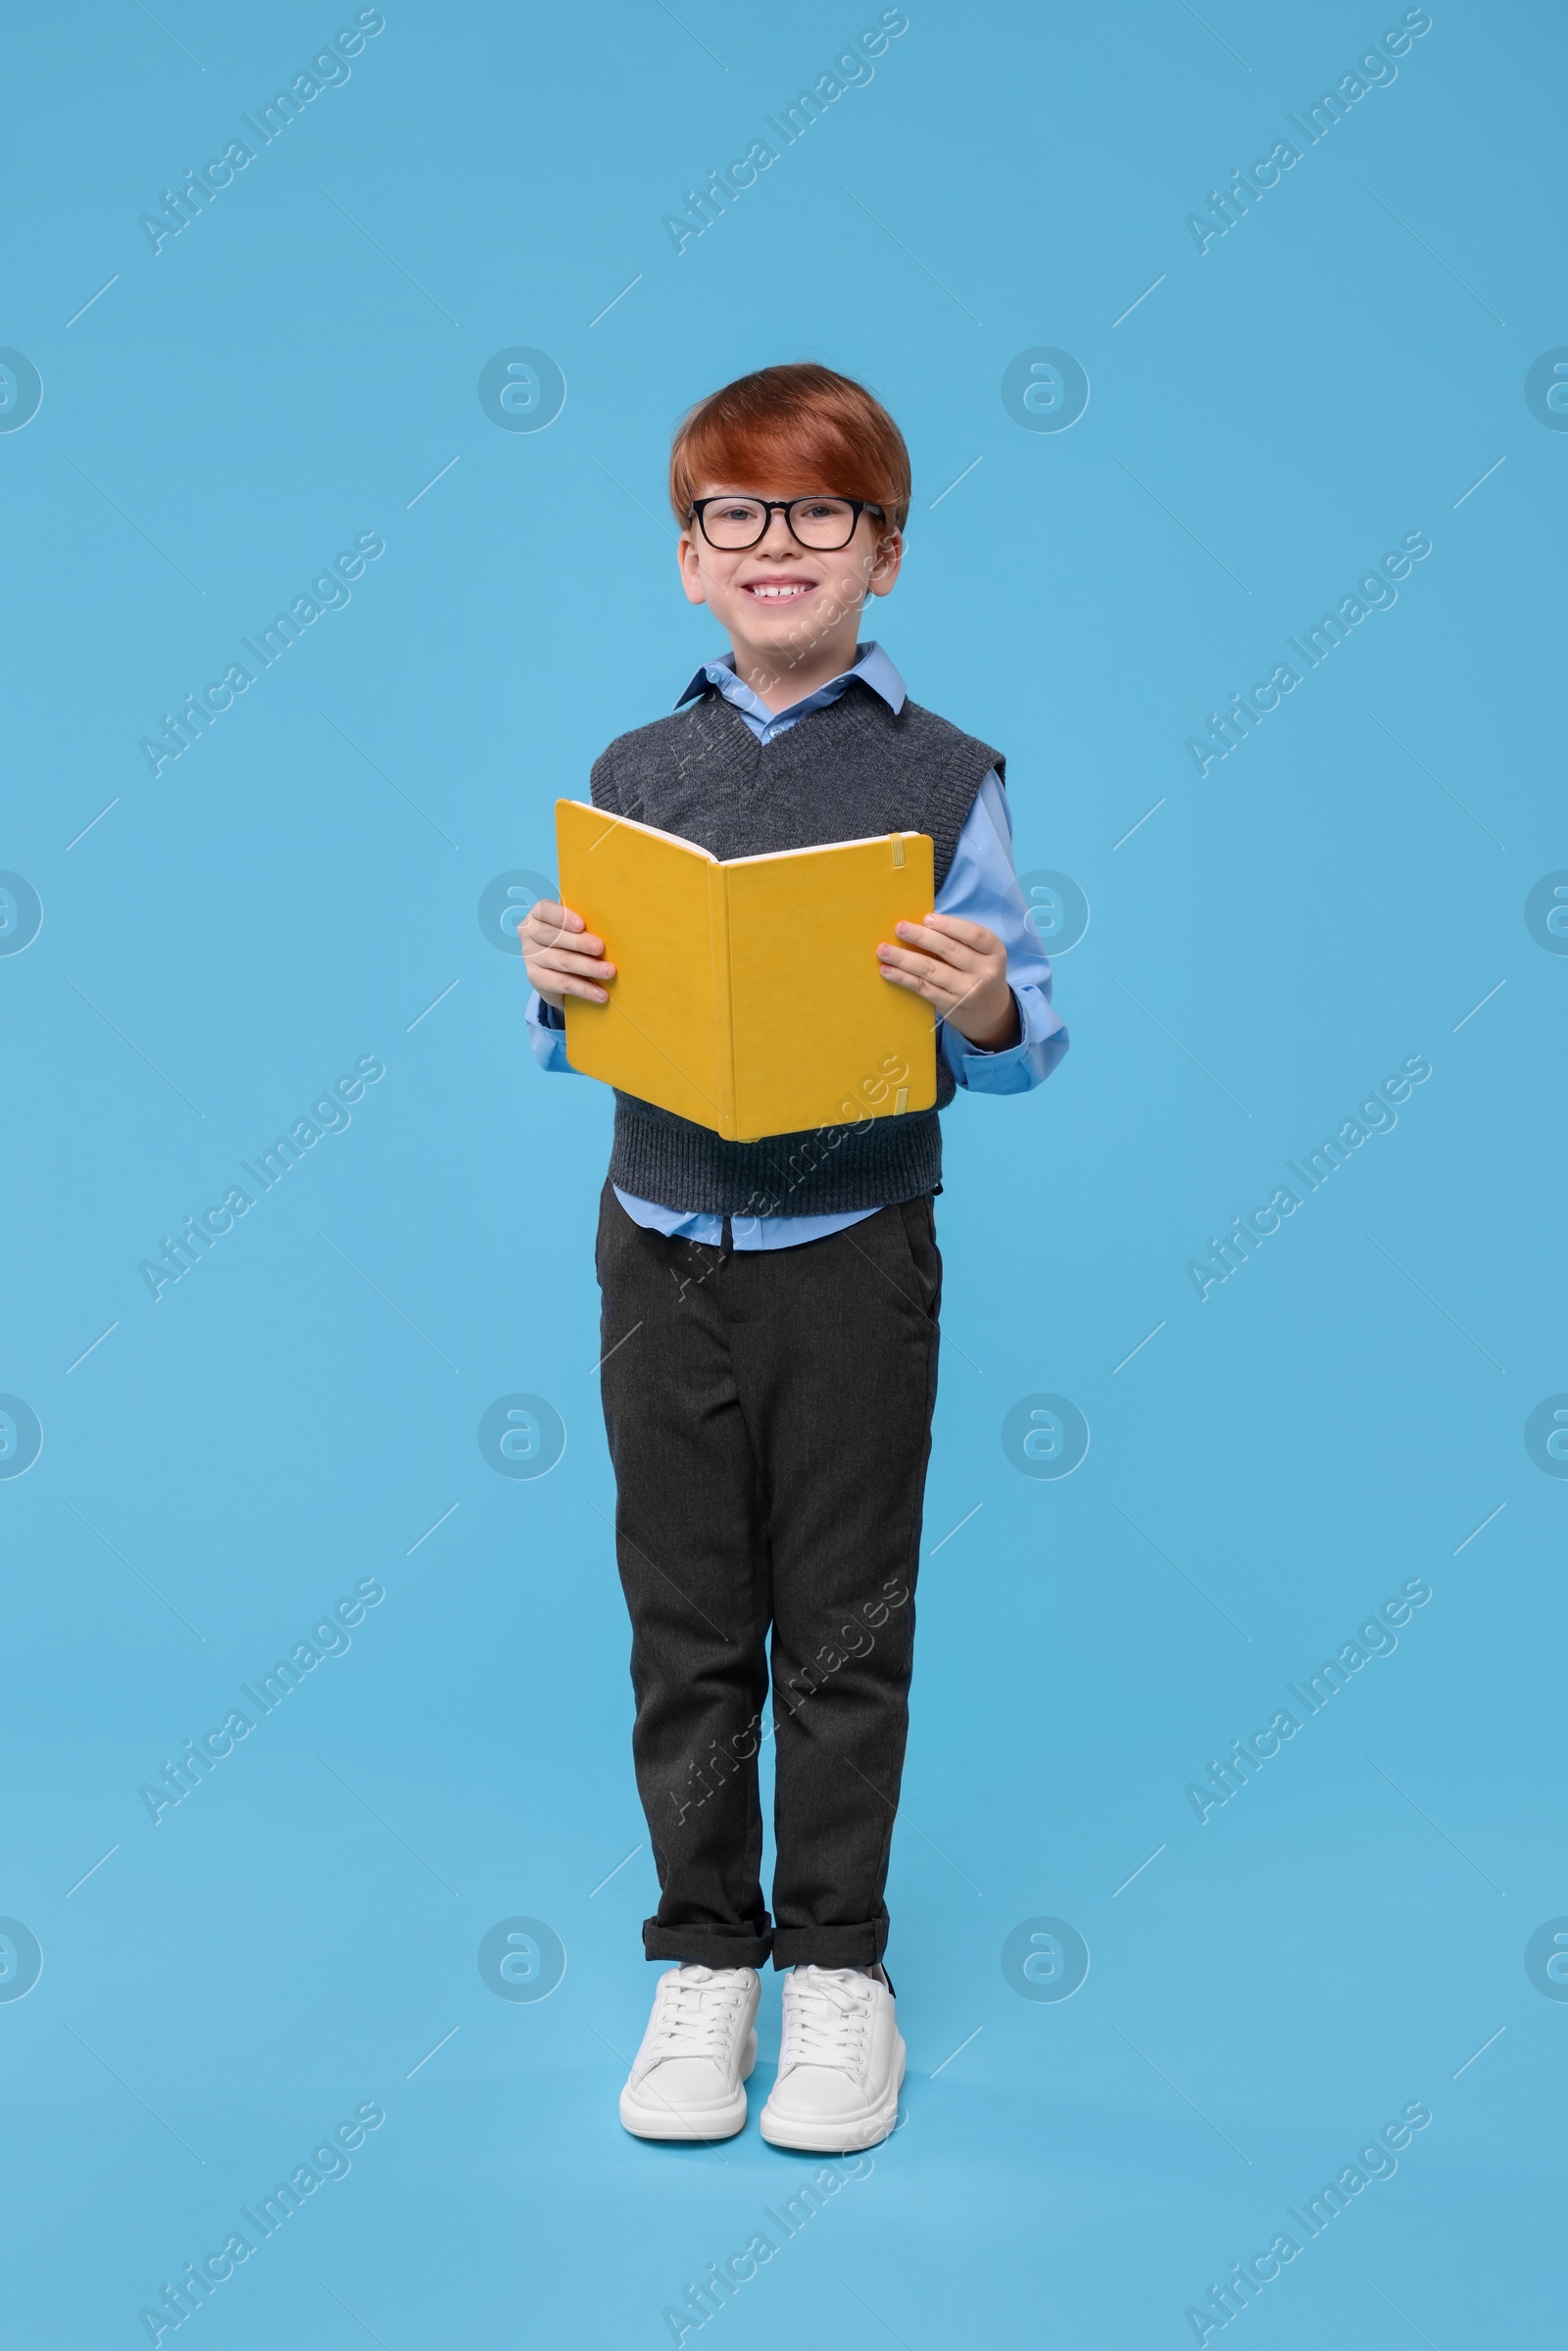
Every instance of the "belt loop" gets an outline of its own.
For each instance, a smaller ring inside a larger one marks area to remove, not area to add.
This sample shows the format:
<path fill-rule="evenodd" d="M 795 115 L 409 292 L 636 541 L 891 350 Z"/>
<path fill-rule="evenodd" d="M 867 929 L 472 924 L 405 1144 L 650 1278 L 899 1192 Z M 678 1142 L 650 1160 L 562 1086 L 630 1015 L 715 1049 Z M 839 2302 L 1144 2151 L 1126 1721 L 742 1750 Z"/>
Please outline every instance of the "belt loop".
<path fill-rule="evenodd" d="M 721 1239 L 720 1243 L 721 1252 L 726 1255 L 733 1253 L 732 1216 L 726 1212 L 721 1219 Z"/>

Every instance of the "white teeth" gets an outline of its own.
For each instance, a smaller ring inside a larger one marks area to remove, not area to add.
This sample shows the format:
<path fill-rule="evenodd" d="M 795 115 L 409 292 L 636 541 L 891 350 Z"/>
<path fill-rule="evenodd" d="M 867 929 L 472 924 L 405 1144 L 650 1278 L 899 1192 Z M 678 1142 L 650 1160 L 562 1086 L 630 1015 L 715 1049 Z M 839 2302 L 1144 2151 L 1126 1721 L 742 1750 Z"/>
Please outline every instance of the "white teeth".
<path fill-rule="evenodd" d="M 751 585 L 749 592 L 755 596 L 770 600 L 781 600 L 793 598 L 808 591 L 802 586 L 776 586 Z"/>

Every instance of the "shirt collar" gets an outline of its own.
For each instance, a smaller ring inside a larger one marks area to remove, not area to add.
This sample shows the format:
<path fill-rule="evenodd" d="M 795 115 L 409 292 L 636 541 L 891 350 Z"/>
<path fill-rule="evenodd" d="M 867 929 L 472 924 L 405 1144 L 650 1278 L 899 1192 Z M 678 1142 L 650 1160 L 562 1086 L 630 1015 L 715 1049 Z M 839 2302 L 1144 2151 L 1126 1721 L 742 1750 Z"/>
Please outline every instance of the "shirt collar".
<path fill-rule="evenodd" d="M 857 645 L 857 663 L 808 696 L 779 712 L 766 712 L 766 705 L 736 676 L 732 652 L 698 667 L 674 708 L 679 709 L 712 685 L 736 708 L 749 709 L 775 721 L 816 710 L 837 699 L 856 677 L 881 697 L 896 716 L 906 698 L 904 682 L 894 663 L 876 641 Z"/>

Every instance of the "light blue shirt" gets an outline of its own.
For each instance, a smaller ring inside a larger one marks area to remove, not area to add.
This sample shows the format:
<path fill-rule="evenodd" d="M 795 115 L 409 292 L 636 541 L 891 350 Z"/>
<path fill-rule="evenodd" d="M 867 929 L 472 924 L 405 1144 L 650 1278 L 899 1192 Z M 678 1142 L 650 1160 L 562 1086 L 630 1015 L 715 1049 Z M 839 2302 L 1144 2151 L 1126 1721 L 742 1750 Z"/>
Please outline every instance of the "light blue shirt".
<path fill-rule="evenodd" d="M 1067 1050 L 1068 1032 L 1053 1007 L 1051 964 L 1027 916 L 1012 858 L 1010 814 L 1000 777 L 991 770 L 975 798 L 933 910 L 987 926 L 1006 950 L 1008 981 L 1019 1012 L 1019 1043 L 995 1053 L 982 1051 L 941 1022 L 935 1035 L 959 1089 L 974 1094 L 1016 1094 L 1029 1091 L 1051 1073 Z M 877 643 L 858 646 L 856 665 L 782 711 L 772 712 L 735 673 L 732 654 L 699 667 L 675 707 L 682 707 L 712 684 L 739 713 L 762 746 L 839 697 L 858 677 L 898 712 L 906 698 L 902 676 Z M 731 1218 L 732 1244 L 738 1250 L 794 1247 L 844 1229 L 878 1211 L 869 1209 L 821 1215 Z M 719 1215 L 638 1199 L 616 1189 L 616 1198 L 635 1222 L 665 1235 L 719 1247 L 723 1220 Z M 533 993 L 526 1007 L 530 1043 L 540 1065 L 550 1072 L 569 1072 L 562 1019 Z"/>

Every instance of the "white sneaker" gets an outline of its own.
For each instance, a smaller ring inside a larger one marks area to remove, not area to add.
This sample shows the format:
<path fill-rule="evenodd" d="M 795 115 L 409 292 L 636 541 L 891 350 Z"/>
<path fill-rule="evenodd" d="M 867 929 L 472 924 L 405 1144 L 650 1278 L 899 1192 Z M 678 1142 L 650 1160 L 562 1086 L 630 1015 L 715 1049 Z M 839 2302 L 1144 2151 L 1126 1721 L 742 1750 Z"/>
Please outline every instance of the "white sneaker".
<path fill-rule="evenodd" d="M 660 1977 L 649 2025 L 618 2104 L 620 2120 L 625 2130 L 641 2137 L 665 2140 L 711 2140 L 731 2136 L 744 2128 L 748 2112 L 744 2083 L 755 2067 L 758 2042 L 754 2028 L 760 1992 L 759 1974 L 752 1968 L 711 1969 L 703 1965 L 680 1965 Z"/>
<path fill-rule="evenodd" d="M 778 2076 L 760 2118 L 761 2136 L 772 2144 L 811 2152 L 836 2153 L 868 2147 L 884 2139 L 894 2128 L 906 2063 L 906 2048 L 897 2027 L 895 2000 L 888 1985 L 852 1968 L 825 1969 L 814 1966 L 797 1967 L 784 1979 L 783 2033 Z"/>

